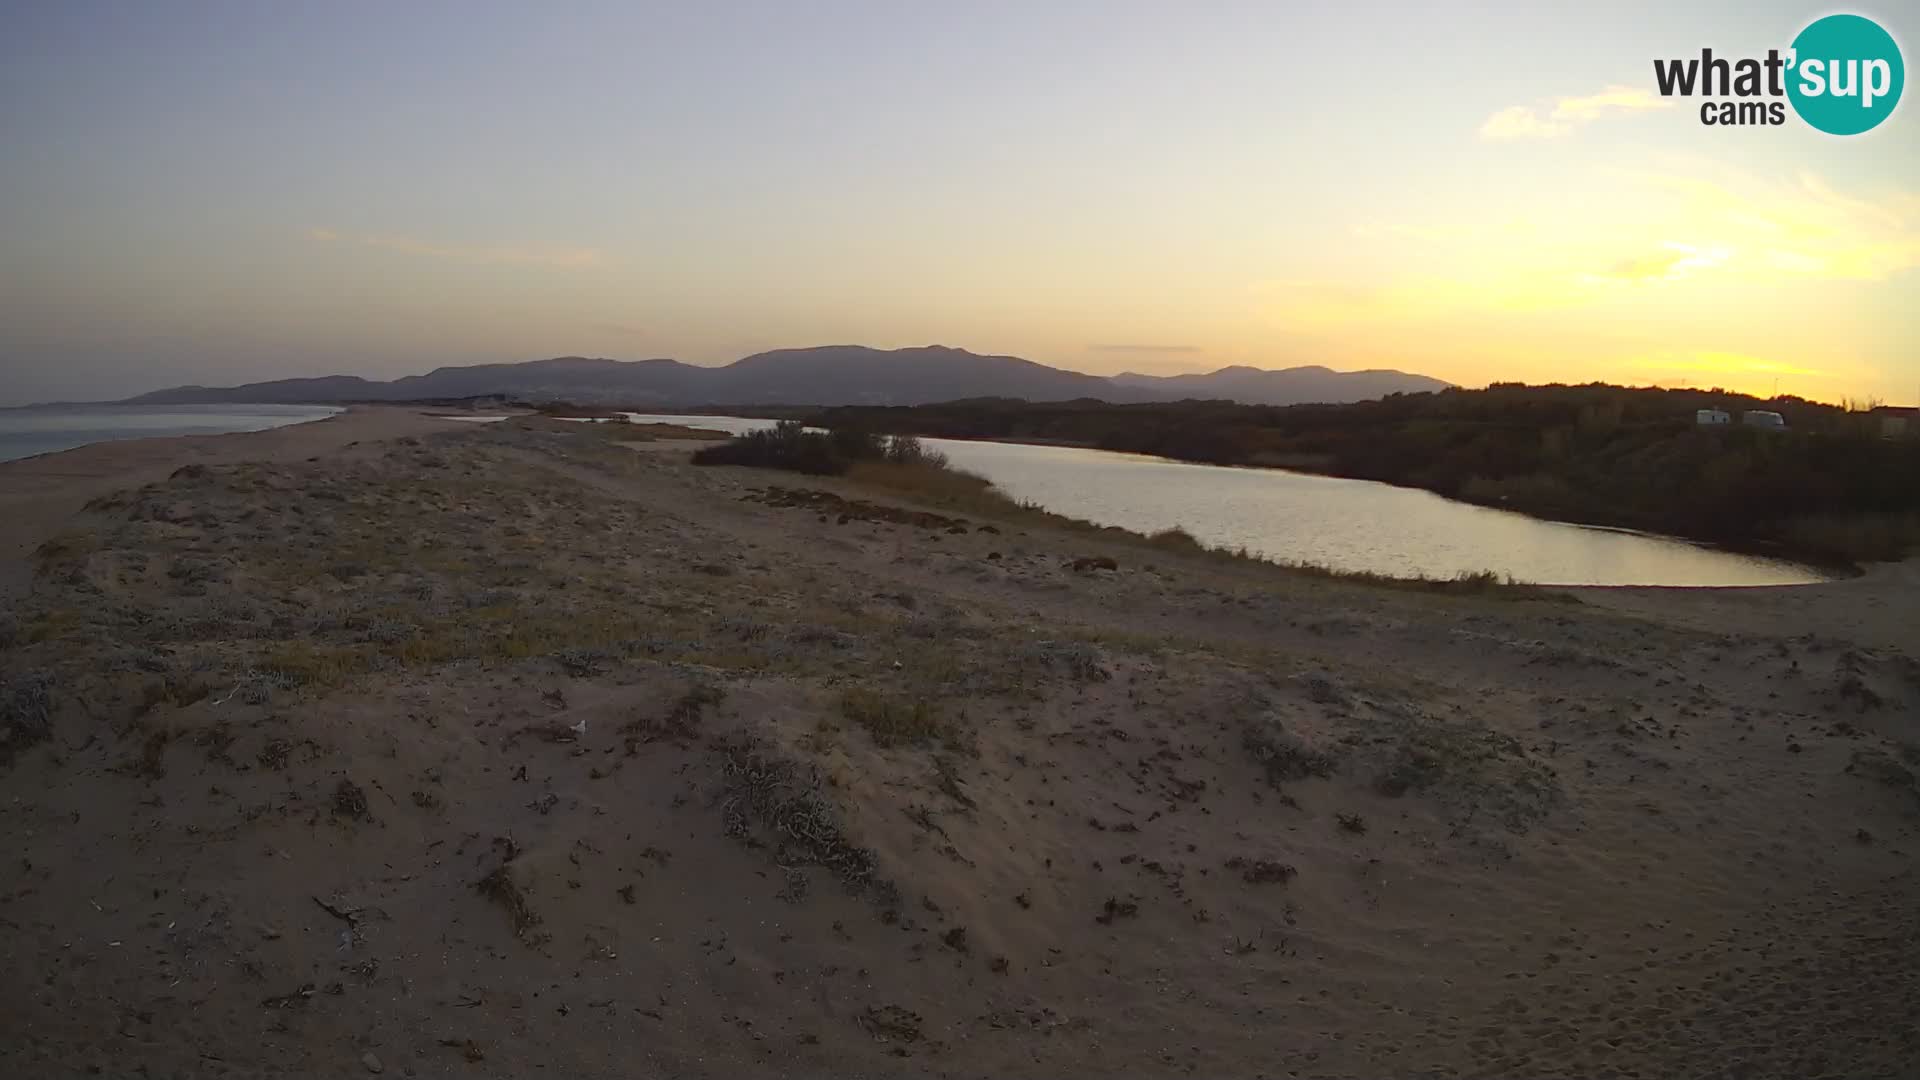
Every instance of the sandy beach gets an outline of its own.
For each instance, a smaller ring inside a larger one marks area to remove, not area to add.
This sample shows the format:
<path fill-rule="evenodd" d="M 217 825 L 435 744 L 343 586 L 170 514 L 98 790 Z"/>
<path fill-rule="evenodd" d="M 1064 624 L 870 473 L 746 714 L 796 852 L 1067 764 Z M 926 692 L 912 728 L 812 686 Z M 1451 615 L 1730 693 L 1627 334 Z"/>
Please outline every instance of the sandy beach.
<path fill-rule="evenodd" d="M 0 1073 L 16 1076 L 523 1076 L 1904 1077 L 1920 1049 L 1920 563 L 1878 567 L 1860 579 L 1781 589 L 1497 589 L 1461 595 L 1358 584 L 1018 522 L 933 513 L 838 480 L 689 464 L 682 439 L 621 445 L 582 424 L 462 424 L 400 408 L 356 408 L 336 418 L 258 433 L 111 443 L 0 466 L 0 844 Z"/>

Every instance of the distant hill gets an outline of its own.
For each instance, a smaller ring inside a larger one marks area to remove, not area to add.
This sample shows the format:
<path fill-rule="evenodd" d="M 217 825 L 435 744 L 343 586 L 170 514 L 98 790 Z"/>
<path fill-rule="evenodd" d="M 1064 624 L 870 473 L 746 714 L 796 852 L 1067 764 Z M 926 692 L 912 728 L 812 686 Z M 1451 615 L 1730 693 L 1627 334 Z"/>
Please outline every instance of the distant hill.
<path fill-rule="evenodd" d="M 694 366 L 670 359 L 623 361 L 600 358 L 566 357 L 527 362 L 448 367 L 387 382 L 344 376 L 279 380 L 221 388 L 185 386 L 129 398 L 135 404 L 244 403 L 300 403 L 445 399 L 495 396 L 535 402 L 558 401 L 598 405 L 671 406 L 769 404 L 808 405 L 908 405 L 986 397 L 1039 401 L 1097 400 L 1115 403 L 1151 402 L 1194 397 L 1262 404 L 1358 401 L 1391 393 L 1441 389 L 1450 384 L 1422 376 L 1386 371 L 1342 373 L 1319 367 L 1267 371 L 1246 367 L 1227 368 L 1206 375 L 1101 377 L 1056 368 L 1012 356 L 982 355 L 944 345 L 886 350 L 846 345 L 766 351 L 720 367 Z"/>
<path fill-rule="evenodd" d="M 1384 397 L 1389 394 L 1440 391 L 1453 385 L 1431 377 L 1385 369 L 1339 372 L 1323 366 L 1314 365 L 1272 370 L 1243 366 L 1225 367 L 1209 373 L 1160 377 L 1130 373 L 1113 376 L 1113 382 L 1130 387 L 1160 391 L 1164 397 L 1229 400 L 1245 404 L 1285 405 L 1319 403 L 1347 403 Z"/>

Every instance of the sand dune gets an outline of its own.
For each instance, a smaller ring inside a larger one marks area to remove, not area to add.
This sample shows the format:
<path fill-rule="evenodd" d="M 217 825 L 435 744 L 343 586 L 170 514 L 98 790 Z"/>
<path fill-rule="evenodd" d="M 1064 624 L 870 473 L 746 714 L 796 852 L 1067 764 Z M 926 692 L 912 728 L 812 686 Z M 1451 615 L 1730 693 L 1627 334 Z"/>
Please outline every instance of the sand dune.
<path fill-rule="evenodd" d="M 1562 590 L 1453 596 L 1371 588 L 1020 524 L 873 509 L 895 505 L 835 481 L 686 465 L 685 442 L 629 449 L 557 424 L 459 425 L 397 410 L 358 410 L 334 420 L 258 434 L 118 444 L 0 468 L 0 541 L 13 589 L 0 633 L 5 715 L 0 1068 L 10 1075 L 1078 1076 L 1897 1077 L 1920 1059 L 1920 780 L 1920 577 L 1910 565 L 1861 580 L 1786 590 Z M 1074 572 L 1071 560 L 1097 554 L 1119 569 Z"/>

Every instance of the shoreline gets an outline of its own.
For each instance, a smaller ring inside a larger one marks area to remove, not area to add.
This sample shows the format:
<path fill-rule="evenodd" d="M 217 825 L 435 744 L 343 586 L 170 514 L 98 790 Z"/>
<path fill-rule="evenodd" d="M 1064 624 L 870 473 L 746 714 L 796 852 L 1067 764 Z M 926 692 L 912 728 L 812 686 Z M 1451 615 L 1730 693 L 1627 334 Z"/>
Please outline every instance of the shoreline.
<path fill-rule="evenodd" d="M 259 428 L 247 428 L 223 431 L 178 431 L 159 433 L 118 435 L 18 456 L 0 459 L 0 464 L 19 461 L 30 461 L 106 443 L 136 441 L 144 439 L 247 434 L 325 420 L 346 413 L 347 407 L 326 405 L 225 405 L 228 410 L 269 409 L 297 409 L 309 413 L 324 409 L 328 412 L 291 419 L 288 423 Z M 223 406 L 103 406 L 93 406 L 105 413 L 125 414 L 137 410 L 146 410 L 155 415 L 191 414 L 209 409 L 219 409 Z M 16 406 L 17 411 L 47 411 L 70 416 L 83 406 Z M 254 415 L 274 415 L 267 413 L 258 413 Z"/>

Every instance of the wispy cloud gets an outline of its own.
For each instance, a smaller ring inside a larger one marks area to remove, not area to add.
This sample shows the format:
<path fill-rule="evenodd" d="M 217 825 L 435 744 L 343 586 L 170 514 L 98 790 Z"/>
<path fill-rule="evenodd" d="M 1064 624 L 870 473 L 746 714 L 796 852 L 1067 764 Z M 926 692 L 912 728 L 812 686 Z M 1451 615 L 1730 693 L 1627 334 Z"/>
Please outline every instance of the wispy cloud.
<path fill-rule="evenodd" d="M 1479 128 L 1481 139 L 1493 141 L 1565 137 L 1583 126 L 1612 113 L 1631 113 L 1667 108 L 1670 102 L 1644 89 L 1621 86 L 1610 86 L 1596 93 L 1574 97 L 1561 97 L 1542 104 L 1509 106 L 1494 113 Z"/>
<path fill-rule="evenodd" d="M 1879 281 L 1920 267 L 1920 193 L 1903 192 L 1872 199 L 1838 193 L 1817 175 L 1802 173 L 1791 182 L 1766 182 L 1747 177 L 1711 180 L 1685 176 L 1642 174 L 1641 181 L 1676 195 L 1697 232 L 1716 237 L 1718 247 L 1729 250 L 1731 268 L 1749 277 L 1805 276 L 1844 280 Z"/>
<path fill-rule="evenodd" d="M 1569 134 L 1573 126 L 1545 118 L 1538 109 L 1530 106 L 1510 106 L 1495 113 L 1485 121 L 1479 130 L 1480 137 L 1486 140 L 1501 141 L 1536 138 L 1552 138 Z"/>
<path fill-rule="evenodd" d="M 607 260 L 599 249 L 575 247 L 451 245 L 431 242 L 408 234 L 376 233 L 343 233 L 329 228 L 314 227 L 306 230 L 306 237 L 313 242 L 330 245 L 345 245 L 384 250 L 409 255 L 485 265 L 517 265 L 540 266 L 559 269 L 588 269 L 604 266 Z"/>
<path fill-rule="evenodd" d="M 1597 93 L 1581 97 L 1567 97 L 1556 100 L 1552 116 L 1558 122 L 1580 123 L 1597 119 L 1609 112 L 1634 112 L 1654 110 L 1669 107 L 1671 102 L 1643 88 L 1611 86 Z"/>
<path fill-rule="evenodd" d="M 1644 282 L 1681 280 L 1723 265 L 1736 253 L 1733 249 L 1722 247 L 1702 247 L 1671 241 L 1662 244 L 1659 251 L 1627 257 L 1601 273 L 1585 275 L 1583 280 L 1592 281 Z"/>
<path fill-rule="evenodd" d="M 1633 213 L 1599 222 L 1572 201 L 1560 215 L 1412 224 L 1366 222 L 1351 227 L 1352 236 L 1382 243 L 1402 258 L 1390 273 L 1366 277 L 1288 278 L 1256 283 L 1256 310 L 1282 326 L 1322 326 L 1428 321 L 1458 315 L 1531 312 L 1623 302 L 1650 290 L 1790 285 L 1798 280 L 1877 282 L 1920 271 L 1920 192 L 1840 192 L 1810 173 L 1782 179 L 1759 178 L 1724 169 L 1704 169 L 1696 174 L 1624 172 L 1618 189 Z"/>
<path fill-rule="evenodd" d="M 1201 348 L 1193 345 L 1173 344 L 1149 344 L 1117 343 L 1115 344 L 1091 344 L 1085 347 L 1090 351 L 1129 354 L 1192 354 L 1202 352 Z"/>

